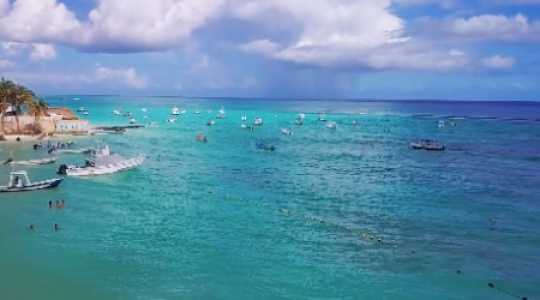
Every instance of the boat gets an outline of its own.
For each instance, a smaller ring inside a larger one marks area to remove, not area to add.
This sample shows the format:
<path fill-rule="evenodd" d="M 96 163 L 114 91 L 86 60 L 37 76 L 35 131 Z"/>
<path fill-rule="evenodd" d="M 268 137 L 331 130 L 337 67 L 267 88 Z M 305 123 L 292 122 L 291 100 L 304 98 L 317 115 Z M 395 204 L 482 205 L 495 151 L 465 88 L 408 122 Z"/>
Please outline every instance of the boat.
<path fill-rule="evenodd" d="M 145 108 L 141 108 L 142 113 L 143 112 L 147 112 L 147 109 Z"/>
<path fill-rule="evenodd" d="M 175 123 L 176 119 L 172 118 L 170 118 L 166 120 L 170 123 Z"/>
<path fill-rule="evenodd" d="M 84 112 L 85 110 L 85 108 L 84 107 L 80 107 L 76 110 L 79 112 Z"/>
<path fill-rule="evenodd" d="M 241 124 L 241 128 L 244 129 L 252 130 L 255 128 L 252 126 L 248 126 L 244 124 Z"/>
<path fill-rule="evenodd" d="M 203 135 L 197 135 L 196 139 L 198 140 L 196 141 L 203 142 L 207 142 L 207 138 Z"/>
<path fill-rule="evenodd" d="M 123 115 L 126 117 L 131 117 L 132 115 L 132 113 L 131 112 L 127 112 Z"/>
<path fill-rule="evenodd" d="M 246 121 L 247 120 L 247 116 L 241 116 L 241 121 Z"/>
<path fill-rule="evenodd" d="M 116 115 L 120 115 L 121 114 L 120 110 L 115 110 L 117 109 L 113 110 L 113 114 Z"/>
<path fill-rule="evenodd" d="M 304 119 L 305 118 L 305 114 L 301 113 L 300 113 L 298 117 L 300 119 Z"/>
<path fill-rule="evenodd" d="M 213 126 L 215 123 L 215 121 L 213 120 L 208 120 L 206 123 L 207 126 Z"/>
<path fill-rule="evenodd" d="M 226 114 L 226 112 L 222 106 L 221 109 L 219 111 L 220 114 Z"/>
<path fill-rule="evenodd" d="M 90 152 L 90 156 L 86 159 L 83 167 L 73 166 L 69 166 L 63 163 L 59 168 L 57 174 L 68 176 L 85 176 L 111 174 L 119 171 L 136 167 L 140 165 L 145 161 L 146 157 L 142 155 L 135 156 L 127 159 L 122 157 L 117 154 L 111 154 L 108 145 L 103 142 Z"/>
<path fill-rule="evenodd" d="M 283 128 L 282 127 L 281 132 L 283 135 L 289 135 L 287 136 L 293 135 L 293 131 L 292 133 L 290 130 Z"/>
<path fill-rule="evenodd" d="M 263 121 L 262 118 L 259 117 L 255 118 L 253 122 L 252 121 L 253 125 L 257 125 L 258 126 L 263 125 Z"/>
<path fill-rule="evenodd" d="M 325 117 L 325 114 L 324 112 L 320 114 L 319 113 L 318 121 L 324 121 L 322 122 L 326 121 Z"/>
<path fill-rule="evenodd" d="M 220 111 L 216 116 L 217 119 L 224 119 L 226 118 L 226 114 L 224 111 L 223 113 L 221 109 Z"/>
<path fill-rule="evenodd" d="M 55 162 L 57 158 L 55 157 L 47 157 L 49 158 L 35 159 L 29 160 L 25 160 L 15 161 L 10 158 L 5 163 L 4 161 L 4 165 L 36 165 L 53 163 Z"/>
<path fill-rule="evenodd" d="M 131 124 L 132 124 L 136 123 L 136 119 L 132 118 L 131 118 L 129 122 Z"/>
<path fill-rule="evenodd" d="M 439 120 L 438 124 L 438 128 L 442 129 L 443 128 L 445 127 L 445 123 L 444 120 Z"/>
<path fill-rule="evenodd" d="M 200 114 L 200 111 L 199 110 L 195 110 L 194 113 L 196 114 Z"/>
<path fill-rule="evenodd" d="M 270 151 L 274 151 L 275 150 L 275 146 L 271 145 L 267 145 L 262 142 L 256 142 L 255 145 L 256 148 L 262 150 Z"/>
<path fill-rule="evenodd" d="M 179 115 L 180 113 L 179 114 L 179 109 L 175 106 L 172 108 L 171 115 Z"/>
<path fill-rule="evenodd" d="M 359 126 L 360 124 L 358 121 L 354 120 L 352 122 L 351 120 L 351 125 L 354 126 Z"/>
<path fill-rule="evenodd" d="M 297 119 L 293 122 L 297 125 L 302 125 L 303 123 L 302 124 L 302 119 L 300 118 Z"/>
<path fill-rule="evenodd" d="M 181 114 L 185 114 L 186 112 L 185 108 L 184 110 L 183 108 L 180 112 Z"/>
<path fill-rule="evenodd" d="M 32 191 L 36 190 L 52 188 L 56 188 L 63 180 L 63 178 L 58 178 L 46 180 L 35 182 L 31 182 L 26 171 L 15 171 L 10 173 L 10 177 L 9 182 L 7 186 L 0 186 L 0 192 L 11 192 Z"/>
<path fill-rule="evenodd" d="M 90 112 L 87 111 L 83 112 L 83 115 L 89 115 L 89 113 Z"/>
<path fill-rule="evenodd" d="M 423 149 L 423 150 L 440 151 L 445 150 L 445 145 L 441 144 L 434 140 L 426 139 L 422 139 L 418 141 L 410 143 L 410 146 L 414 149 L 418 150 Z"/>
<path fill-rule="evenodd" d="M 91 149 L 86 149 L 82 148 L 84 149 L 59 149 L 55 150 L 55 153 L 66 154 L 81 154 L 90 153 Z"/>
<path fill-rule="evenodd" d="M 325 126 L 328 128 L 332 130 L 336 130 L 337 128 L 337 124 L 334 122 L 330 122 Z"/>

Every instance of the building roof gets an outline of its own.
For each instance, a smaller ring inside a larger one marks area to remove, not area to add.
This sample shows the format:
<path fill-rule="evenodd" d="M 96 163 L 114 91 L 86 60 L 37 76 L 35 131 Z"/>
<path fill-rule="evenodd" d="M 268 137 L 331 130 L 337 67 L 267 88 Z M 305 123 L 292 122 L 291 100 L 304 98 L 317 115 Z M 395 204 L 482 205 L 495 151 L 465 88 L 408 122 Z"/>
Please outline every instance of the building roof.
<path fill-rule="evenodd" d="M 78 116 L 69 109 L 67 108 L 49 108 L 47 109 L 47 113 L 50 117 L 51 114 L 62 115 L 62 119 L 65 120 L 77 120 L 79 119 Z"/>

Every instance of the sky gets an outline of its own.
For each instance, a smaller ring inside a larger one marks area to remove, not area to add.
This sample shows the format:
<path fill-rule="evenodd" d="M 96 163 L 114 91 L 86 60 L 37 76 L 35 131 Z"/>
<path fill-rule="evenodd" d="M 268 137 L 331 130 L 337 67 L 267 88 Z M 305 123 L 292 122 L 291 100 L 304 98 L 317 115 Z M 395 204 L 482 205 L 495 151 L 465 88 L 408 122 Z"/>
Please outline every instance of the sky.
<path fill-rule="evenodd" d="M 540 100 L 540 0 L 0 0 L 0 75 L 24 85 L 42 95 L 160 95 L 202 97 L 409 99 L 504 100 Z"/>

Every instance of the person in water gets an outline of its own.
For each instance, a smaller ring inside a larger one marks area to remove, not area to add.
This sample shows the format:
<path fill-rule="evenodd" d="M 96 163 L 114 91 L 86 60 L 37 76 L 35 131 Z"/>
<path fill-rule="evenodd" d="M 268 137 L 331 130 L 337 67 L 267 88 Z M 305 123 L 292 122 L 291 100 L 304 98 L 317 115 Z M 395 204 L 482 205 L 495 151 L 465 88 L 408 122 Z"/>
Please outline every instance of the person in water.
<path fill-rule="evenodd" d="M 59 209 L 61 208 L 61 205 L 59 201 L 57 199 L 56 204 L 56 208 Z"/>
<path fill-rule="evenodd" d="M 48 204 L 49 204 L 49 209 L 52 209 L 52 200 L 50 200 Z"/>
<path fill-rule="evenodd" d="M 31 223 L 28 229 L 30 230 L 34 230 L 34 225 L 32 224 Z"/>
<path fill-rule="evenodd" d="M 55 222 L 54 229 L 56 231 L 60 230 L 60 226 L 56 223 Z"/>

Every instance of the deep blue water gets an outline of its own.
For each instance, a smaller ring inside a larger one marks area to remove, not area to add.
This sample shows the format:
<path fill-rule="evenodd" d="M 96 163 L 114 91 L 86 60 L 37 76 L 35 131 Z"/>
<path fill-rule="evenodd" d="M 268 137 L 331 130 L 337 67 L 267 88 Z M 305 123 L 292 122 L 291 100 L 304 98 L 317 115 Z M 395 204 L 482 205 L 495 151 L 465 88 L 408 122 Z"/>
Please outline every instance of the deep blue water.
<path fill-rule="evenodd" d="M 158 125 L 128 131 L 126 135 L 77 137 L 79 147 L 92 146 L 99 139 L 106 139 L 112 150 L 124 155 L 146 153 L 149 157 L 146 163 L 137 169 L 106 176 L 89 178 L 67 178 L 57 190 L 0 195 L 0 258 L 0 299 L 513 299 L 511 295 L 486 285 L 491 282 L 501 289 L 535 300 L 539 294 L 540 198 L 540 103 L 405 101 L 401 102 L 222 99 L 188 99 L 157 97 L 97 97 L 69 96 L 48 98 L 51 106 L 84 107 L 90 111 L 88 118 L 95 125 L 127 125 L 128 118 L 112 115 L 112 110 L 132 111 L 139 124 L 157 120 Z M 35 180 L 53 177 L 60 163 L 81 164 L 81 155 L 59 155 L 59 161 L 51 166 L 26 168 Z M 408 143 L 419 138 L 433 138 L 448 145 L 444 152 L 410 150 Z M 31 149 L 31 144 L 0 145 L 4 157 L 12 147 L 17 157 L 28 158 L 47 155 Z M 240 116 L 263 117 L 264 125 L 252 131 L 240 129 Z M 173 123 L 167 123 L 172 105 L 188 110 Z M 317 120 L 318 114 L 325 111 L 327 120 L 337 122 L 337 131 L 330 130 Z M 61 210 L 48 210 L 47 201 L 64 198 L 68 204 Z M 213 119 L 221 106 L 227 111 L 227 118 L 206 127 L 206 120 Z M 457 126 L 438 129 L 437 120 L 458 117 Z M 259 141 L 276 146 L 276 151 L 260 151 L 253 146 Z M 304 126 L 293 125 L 298 113 L 306 113 Z M 3 165 L 0 180 L 5 183 L 10 168 Z M 194 136 L 205 133 L 208 143 L 198 143 Z M 295 132 L 291 137 L 280 134 L 281 127 Z M 51 229 L 54 222 L 63 227 L 58 233 Z M 37 226 L 33 233 L 26 230 L 29 224 Z M 351 126 L 355 119 L 361 126 Z"/>

